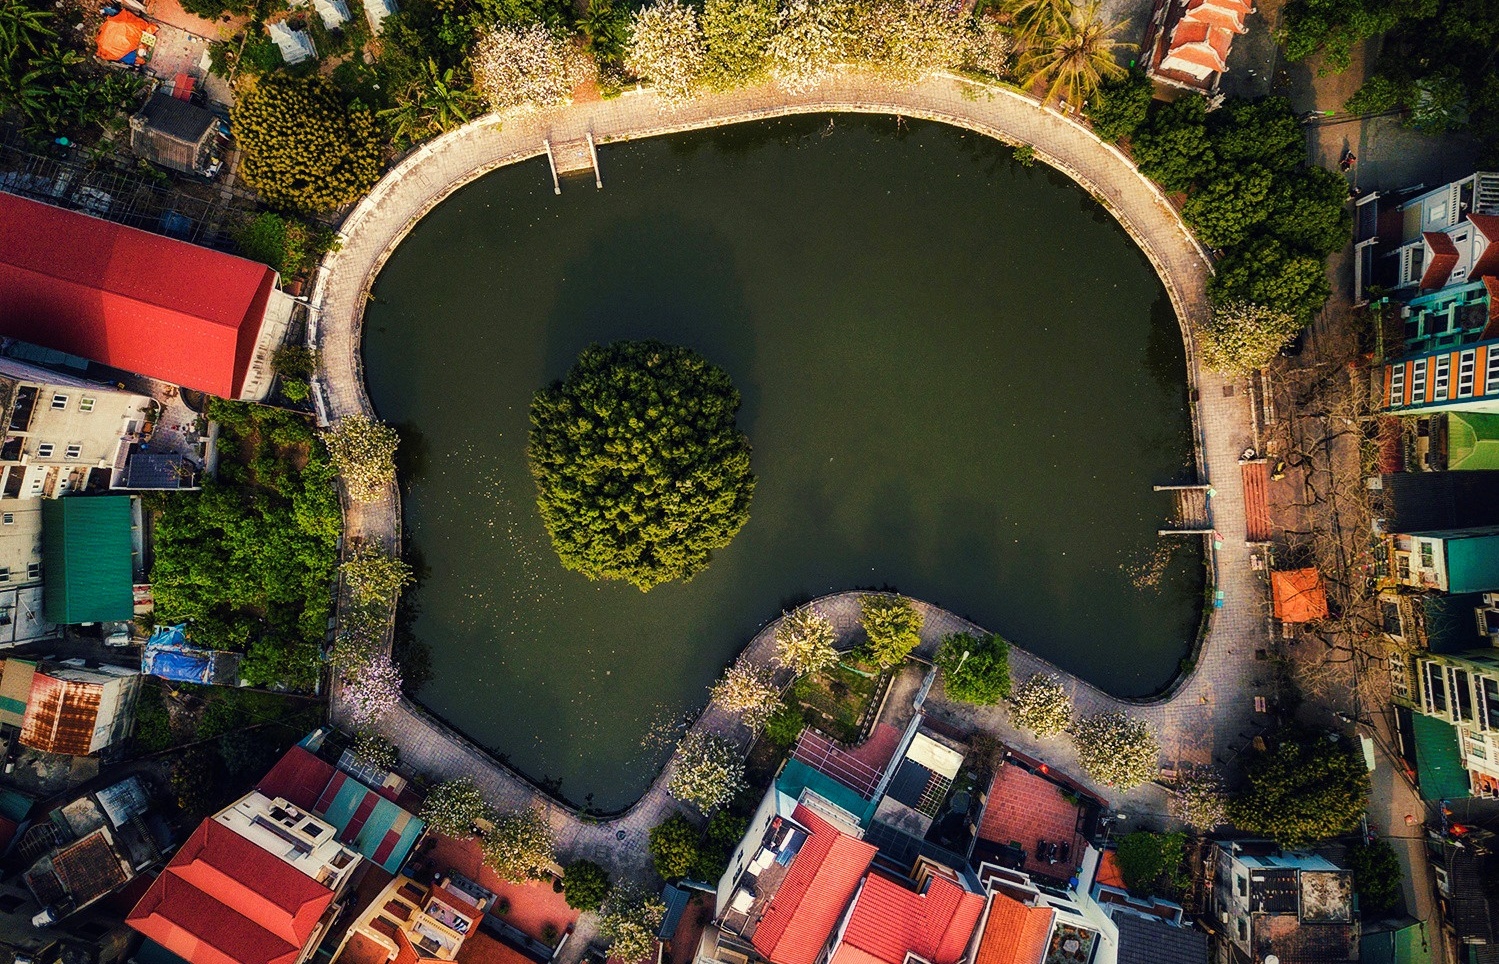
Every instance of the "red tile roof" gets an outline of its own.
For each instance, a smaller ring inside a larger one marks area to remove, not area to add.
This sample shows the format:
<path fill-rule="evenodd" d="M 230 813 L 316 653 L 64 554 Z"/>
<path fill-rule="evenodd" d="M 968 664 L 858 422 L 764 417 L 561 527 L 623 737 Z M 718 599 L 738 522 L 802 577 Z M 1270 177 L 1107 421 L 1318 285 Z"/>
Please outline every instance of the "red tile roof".
<path fill-rule="evenodd" d="M 257 789 L 268 798 L 279 797 L 304 810 L 323 812 L 319 805 L 321 795 L 336 772 L 335 768 L 299 745 L 294 745 L 259 782 Z"/>
<path fill-rule="evenodd" d="M 841 941 L 831 960 L 833 964 L 850 964 L 865 956 L 887 964 L 903 964 L 908 952 L 916 954 L 932 964 L 954 964 L 962 956 L 983 908 L 984 897 L 968 892 L 947 878 L 931 877 L 923 893 L 918 893 L 878 872 L 870 872 L 858 894 Z M 850 950 L 864 952 L 850 955 Z"/>
<path fill-rule="evenodd" d="M 1048 941 L 1054 912 L 1049 906 L 1031 907 L 1003 894 L 993 894 L 990 899 L 989 913 L 975 958 L 974 964 L 1041 964 L 1048 947 Z"/>
<path fill-rule="evenodd" d="M 275 278 L 273 269 L 255 262 L 0 192 L 0 323 L 1 334 L 223 397 L 236 397 L 242 388 Z"/>
<path fill-rule="evenodd" d="M 1425 269 L 1420 284 L 1421 289 L 1437 289 L 1445 285 L 1450 274 L 1458 259 L 1458 253 L 1452 240 L 1445 232 L 1426 232 L 1422 235 L 1431 251 L 1431 258 Z"/>
<path fill-rule="evenodd" d="M 284 861 L 211 818 L 202 822 L 161 873 L 125 921 L 133 928 L 191 964 L 288 964 L 297 960 L 323 914 L 333 900 L 333 892 Z"/>
<path fill-rule="evenodd" d="M 753 935 L 753 947 L 775 964 L 813 964 L 877 852 L 874 846 L 848 836 L 804 806 L 798 804 L 791 818 L 810 831 Z"/>
<path fill-rule="evenodd" d="M 1478 256 L 1469 272 L 1469 280 L 1481 279 L 1499 274 L 1499 215 L 1470 214 L 1468 218 L 1478 232 L 1486 238 L 1488 243 L 1484 251 Z"/>

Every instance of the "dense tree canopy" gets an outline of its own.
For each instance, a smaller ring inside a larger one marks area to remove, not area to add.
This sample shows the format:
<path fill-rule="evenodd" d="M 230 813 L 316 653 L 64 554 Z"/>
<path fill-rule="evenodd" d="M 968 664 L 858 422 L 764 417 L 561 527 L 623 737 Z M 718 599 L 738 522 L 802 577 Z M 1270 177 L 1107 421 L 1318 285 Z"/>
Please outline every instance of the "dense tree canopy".
<path fill-rule="evenodd" d="M 942 671 L 942 683 L 945 693 L 951 698 L 965 702 L 982 705 L 996 704 L 1011 694 L 1011 680 L 1009 662 L 1010 643 L 995 635 L 977 636 L 964 633 L 948 636 L 941 642 L 934 661 Z"/>
<path fill-rule="evenodd" d="M 1112 142 L 1132 135 L 1145 121 L 1154 96 L 1154 84 L 1144 71 L 1136 68 L 1119 78 L 1102 82 L 1090 101 L 1087 112 L 1088 118 L 1099 137 Z"/>
<path fill-rule="evenodd" d="M 1252 755 L 1245 760 L 1246 789 L 1231 801 L 1229 813 L 1233 825 L 1242 830 L 1267 835 L 1290 849 L 1355 831 L 1365 808 L 1371 783 L 1362 758 L 1346 741 L 1333 742 L 1323 736 L 1289 735 L 1268 751 Z"/>
<path fill-rule="evenodd" d="M 747 520 L 754 487 L 748 438 L 734 424 L 741 397 L 725 372 L 688 349 L 645 341 L 587 347 L 564 379 L 538 392 L 532 401 L 529 458 L 542 518 L 564 565 L 594 579 L 623 579 L 645 591 L 663 582 L 690 578 L 708 565 L 713 551 L 727 546 Z"/>
<path fill-rule="evenodd" d="M 6 0 L 0 4 L 0 115 L 13 111 L 28 134 L 48 138 L 111 122 L 136 102 L 143 82 L 136 74 L 109 69 L 83 47 L 85 35 L 73 7 L 56 10 L 38 0 Z"/>
<path fill-rule="evenodd" d="M 588 860 L 577 860 L 568 865 L 565 869 L 563 881 L 565 900 L 570 907 L 583 911 L 597 911 L 609 893 L 611 885 L 607 871 L 598 864 Z"/>
<path fill-rule="evenodd" d="M 683 814 L 677 812 L 649 832 L 649 848 L 656 873 L 665 880 L 674 881 L 689 875 L 699 858 L 699 847 L 700 831 L 689 822 Z"/>
<path fill-rule="evenodd" d="M 231 115 L 235 138 L 242 155 L 240 175 L 270 206 L 297 211 L 314 212 L 349 204 L 369 190 L 380 176 L 382 147 L 377 137 L 375 118 L 365 109 L 345 103 L 331 84 L 319 77 L 278 74 L 264 77 L 239 95 Z"/>
<path fill-rule="evenodd" d="M 1187 880 L 1181 866 L 1186 861 L 1185 835 L 1179 832 L 1160 834 L 1138 831 L 1122 836 L 1117 845 L 1116 856 L 1126 887 L 1135 895 L 1174 897 Z"/>

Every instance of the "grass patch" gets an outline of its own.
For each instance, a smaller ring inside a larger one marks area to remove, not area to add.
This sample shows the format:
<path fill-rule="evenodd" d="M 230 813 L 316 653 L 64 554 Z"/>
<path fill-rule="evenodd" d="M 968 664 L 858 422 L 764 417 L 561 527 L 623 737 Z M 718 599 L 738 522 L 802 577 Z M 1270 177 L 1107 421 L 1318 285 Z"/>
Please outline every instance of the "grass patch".
<path fill-rule="evenodd" d="M 797 681 L 791 692 L 791 700 L 800 705 L 807 722 L 839 741 L 849 743 L 857 741 L 860 734 L 860 725 L 869 706 L 880 690 L 881 678 L 873 668 L 855 664 L 852 668 L 841 663 L 823 673 L 806 676 Z"/>

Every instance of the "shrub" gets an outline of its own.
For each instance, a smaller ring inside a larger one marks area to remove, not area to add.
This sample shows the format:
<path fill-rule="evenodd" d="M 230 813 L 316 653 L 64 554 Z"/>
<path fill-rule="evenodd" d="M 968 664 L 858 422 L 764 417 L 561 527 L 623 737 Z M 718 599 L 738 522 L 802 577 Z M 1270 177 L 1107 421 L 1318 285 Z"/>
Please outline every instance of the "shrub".
<path fill-rule="evenodd" d="M 860 622 L 867 636 L 864 652 L 872 662 L 884 669 L 899 665 L 919 644 L 923 618 L 909 599 L 901 596 L 865 595 L 860 597 L 861 611 Z"/>
<path fill-rule="evenodd" d="M 1304 323 L 1325 304 L 1330 292 L 1321 257 L 1296 254 L 1275 238 L 1263 238 L 1258 241 L 1234 248 L 1219 263 L 1217 272 L 1208 281 L 1208 291 L 1215 303 L 1223 304 L 1241 302 L 1263 306 L 1277 312 L 1290 315 Z"/>
<path fill-rule="evenodd" d="M 484 862 L 502 878 L 513 883 L 543 879 L 548 873 L 554 858 L 555 841 L 551 825 L 542 809 L 531 807 L 526 809 L 495 816 L 493 828 L 483 838 L 481 844 Z"/>
<path fill-rule="evenodd" d="M 783 706 L 768 718 L 763 731 L 764 738 L 772 745 L 781 749 L 788 749 L 795 744 L 806 724 L 800 710 L 793 706 Z"/>
<path fill-rule="evenodd" d="M 979 705 L 993 705 L 1010 695 L 1009 642 L 992 634 L 980 637 L 967 634 L 955 634 L 945 637 L 938 649 L 934 662 L 941 669 L 944 690 L 950 698 Z"/>
<path fill-rule="evenodd" d="M 1273 838 L 1283 846 L 1292 849 L 1357 830 L 1364 811 L 1369 791 L 1369 777 L 1361 755 L 1343 741 L 1333 742 L 1318 736 L 1293 734 L 1285 736 L 1274 748 L 1251 756 L 1243 763 L 1247 787 L 1229 803 L 1229 815 L 1236 828 Z"/>
<path fill-rule="evenodd" d="M 839 661 L 839 653 L 835 647 L 836 633 L 830 621 L 809 605 L 784 614 L 774 634 L 777 661 L 798 676 L 813 674 L 832 668 Z"/>
<path fill-rule="evenodd" d="M 300 344 L 283 344 L 272 354 L 272 368 L 284 378 L 310 379 L 316 372 L 318 364 L 318 355 L 315 349 Z"/>
<path fill-rule="evenodd" d="M 749 824 L 748 818 L 735 815 L 726 810 L 718 810 L 710 818 L 699 847 L 699 857 L 691 872 L 692 879 L 702 882 L 713 883 L 719 880 L 727 868 L 728 862 L 744 836 Z"/>
<path fill-rule="evenodd" d="M 675 767 L 668 786 L 669 792 L 680 800 L 694 804 L 706 812 L 730 800 L 743 788 L 744 766 L 738 747 L 727 739 L 693 730 L 684 738 L 678 747 Z"/>
<path fill-rule="evenodd" d="M 299 404 L 308 400 L 311 395 L 311 389 L 308 382 L 300 379 L 289 379 L 283 378 L 280 384 L 281 394 L 290 402 Z"/>
<path fill-rule="evenodd" d="M 381 146 L 375 134 L 375 120 L 366 109 L 343 103 L 330 83 L 319 77 L 278 74 L 262 77 L 239 95 L 231 114 L 233 130 L 241 156 L 240 174 L 247 185 L 255 189 L 268 204 L 279 208 L 308 212 L 340 207 L 365 194 L 380 176 Z"/>
<path fill-rule="evenodd" d="M 587 912 L 597 911 L 608 896 L 611 886 L 608 874 L 600 865 L 588 860 L 577 860 L 567 866 L 564 873 L 563 883 L 566 902 L 572 908 Z"/>
<path fill-rule="evenodd" d="M 727 712 L 739 714 L 744 724 L 752 730 L 758 730 L 772 714 L 783 706 L 780 695 L 768 671 L 757 669 L 741 658 L 735 662 L 711 688 L 711 701 Z"/>
<path fill-rule="evenodd" d="M 395 481 L 395 455 L 400 437 L 393 428 L 360 414 L 344 417 L 323 436 L 333 463 L 343 480 L 350 496 L 354 501 L 367 503 L 379 501 Z"/>
<path fill-rule="evenodd" d="M 271 212 L 264 212 L 249 220 L 232 234 L 241 257 L 265 264 L 280 272 L 286 257 L 286 222 L 278 215 Z M 296 374 L 282 370 L 275 360 L 282 350 L 278 348 L 277 355 L 273 357 L 273 366 L 284 375 Z"/>
<path fill-rule="evenodd" d="M 1126 791 L 1149 781 L 1158 773 L 1160 752 L 1158 742 L 1145 723 L 1117 711 L 1084 718 L 1075 725 L 1073 733 L 1081 766 L 1091 778 L 1101 783 Z"/>
<path fill-rule="evenodd" d="M 1181 869 L 1185 859 L 1185 836 L 1180 833 L 1157 834 L 1146 832 L 1133 832 L 1122 837 L 1117 846 L 1116 857 L 1127 888 L 1136 895 L 1173 897 L 1186 885 L 1186 879 Z"/>
<path fill-rule="evenodd" d="M 1072 724 L 1072 706 L 1061 678 L 1057 675 L 1037 673 L 1031 676 L 1016 688 L 1012 696 L 1011 721 L 1018 728 L 1032 730 L 1039 738 L 1065 732 Z"/>
<path fill-rule="evenodd" d="M 637 76 L 651 80 L 658 94 L 668 102 L 689 98 L 701 81 L 704 65 L 704 46 L 696 9 L 675 0 L 656 0 L 652 4 L 637 11 L 632 19 L 631 36 L 626 48 L 624 63 L 626 69 Z"/>
<path fill-rule="evenodd" d="M 663 582 L 690 578 L 710 564 L 712 552 L 728 545 L 746 522 L 754 487 L 748 438 L 734 424 L 741 397 L 725 372 L 689 350 L 649 340 L 587 347 L 564 379 L 534 395 L 528 453 L 542 518 L 563 565 L 594 579 L 623 579 L 645 591 Z"/>
<path fill-rule="evenodd" d="M 433 832 L 457 839 L 466 839 L 473 836 L 474 822 L 486 814 L 487 806 L 481 792 L 468 777 L 438 784 L 429 791 L 419 816 Z"/>
<path fill-rule="evenodd" d="M 665 880 L 674 881 L 686 877 L 697 863 L 700 857 L 698 845 L 701 833 L 678 812 L 649 832 L 649 847 L 656 873 Z"/>
<path fill-rule="evenodd" d="M 614 889 L 602 910 L 599 923 L 600 934 L 609 942 L 610 955 L 627 964 L 639 964 L 654 954 L 656 946 L 656 934 L 665 915 L 665 905 L 656 897 L 639 890 L 632 885 L 622 884 Z"/>
<path fill-rule="evenodd" d="M 1302 327 L 1302 323 L 1292 314 L 1247 302 L 1231 302 L 1212 307 L 1208 321 L 1201 328 L 1202 363 L 1211 370 L 1230 375 L 1247 375 L 1269 364 L 1280 350 L 1293 339 Z"/>

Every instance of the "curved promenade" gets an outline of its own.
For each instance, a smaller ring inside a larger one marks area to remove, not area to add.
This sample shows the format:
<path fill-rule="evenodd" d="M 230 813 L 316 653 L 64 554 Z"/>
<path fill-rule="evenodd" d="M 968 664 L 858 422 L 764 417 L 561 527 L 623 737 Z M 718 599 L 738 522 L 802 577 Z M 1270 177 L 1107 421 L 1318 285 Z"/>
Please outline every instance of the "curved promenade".
<path fill-rule="evenodd" d="M 344 246 L 324 262 L 312 300 L 320 309 L 315 331 L 322 357 L 321 400 L 331 421 L 356 413 L 375 414 L 364 388 L 360 327 L 371 284 L 385 259 L 417 221 L 454 190 L 495 168 L 543 154 L 543 137 L 562 143 L 592 133 L 598 144 L 800 113 L 855 112 L 901 115 L 944 122 L 1008 142 L 1032 146 L 1038 158 L 1073 177 L 1118 219 L 1157 268 L 1182 325 L 1193 392 L 1199 467 L 1203 480 L 1220 485 L 1210 507 L 1224 546 L 1209 555 L 1224 604 L 1213 612 L 1194 670 L 1161 699 L 1137 702 L 1121 700 L 1063 673 L 1081 715 L 1122 708 L 1149 722 L 1159 735 L 1163 762 L 1207 761 L 1239 745 L 1251 721 L 1256 679 L 1255 651 L 1266 639 L 1263 584 L 1250 568 L 1237 457 L 1254 439 L 1245 385 L 1197 368 L 1191 331 L 1207 310 L 1208 259 L 1165 198 L 1120 152 L 1096 139 L 1085 127 L 1014 92 L 943 75 L 900 88 L 856 76 L 837 76 L 796 96 L 769 85 L 703 97 L 666 110 L 650 92 L 565 108 L 549 115 L 504 122 L 485 117 L 413 151 L 352 212 L 343 226 Z M 542 806 L 550 815 L 563 861 L 587 856 L 622 876 L 649 873 L 646 832 L 680 806 L 665 790 L 671 763 L 637 804 L 619 817 L 604 822 L 582 819 L 406 700 L 379 727 L 401 748 L 403 761 L 440 779 L 470 775 L 498 807 Z M 1021 749 L 1040 754 L 1081 778 L 1066 738 L 1039 741 L 1010 729 L 1003 709 L 962 707 L 933 698 L 927 712 L 979 723 Z M 398 495 L 393 486 L 385 500 L 367 505 L 345 501 L 346 534 L 398 551 L 401 539 Z M 817 602 L 847 645 L 857 631 L 857 595 L 847 592 Z M 922 650 L 929 653 L 944 634 L 979 628 L 946 611 L 918 602 L 926 614 Z M 1098 791 L 1122 805 L 1160 811 L 1160 790 L 1148 785 L 1124 796 L 1101 786 Z M 743 728 L 711 706 L 694 725 L 748 741 Z M 1011 656 L 1015 679 L 1055 667 L 1018 648 Z M 744 654 L 756 662 L 770 658 L 774 622 L 752 639 Z"/>

